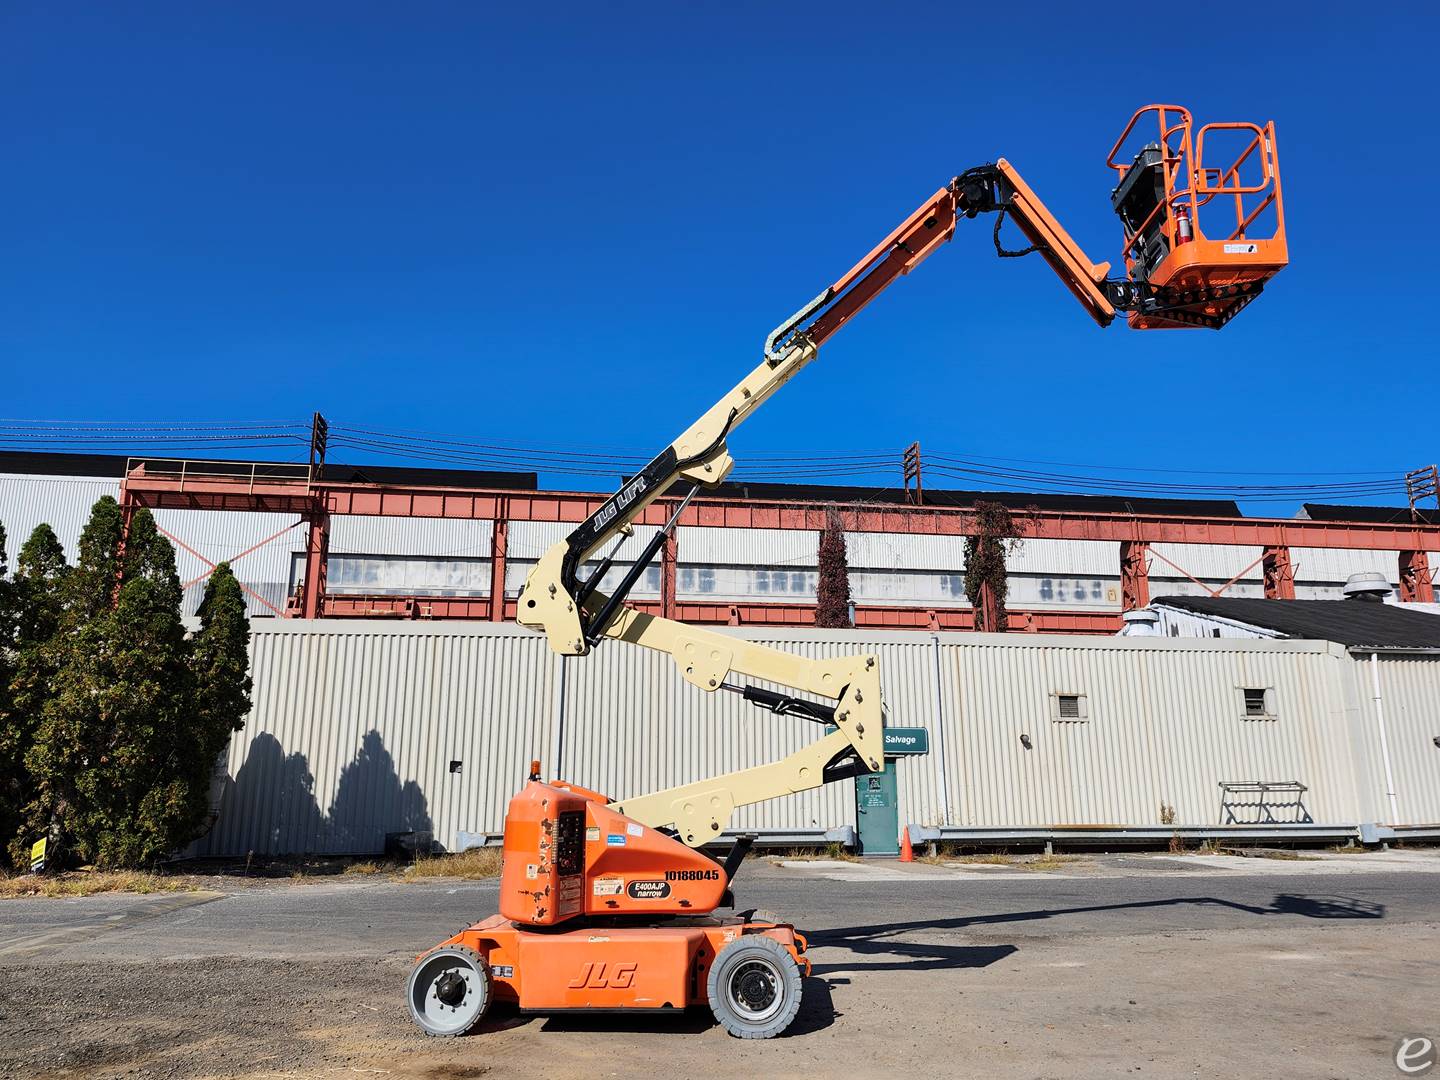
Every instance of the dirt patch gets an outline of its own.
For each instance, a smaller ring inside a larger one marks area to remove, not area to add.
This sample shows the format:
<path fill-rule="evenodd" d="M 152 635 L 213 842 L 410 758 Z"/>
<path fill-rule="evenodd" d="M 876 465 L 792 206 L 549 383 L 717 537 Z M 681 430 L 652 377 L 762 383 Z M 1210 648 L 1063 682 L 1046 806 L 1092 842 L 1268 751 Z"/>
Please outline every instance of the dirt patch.
<path fill-rule="evenodd" d="M 410 958 L 390 957 L 371 961 L 299 962 L 221 958 L 145 964 L 30 964 L 5 967 L 0 984 L 0 1075 L 51 1079 L 132 1075 L 180 1080 L 205 1077 L 334 1075 L 383 1059 L 387 1065 L 375 1073 L 458 1079 L 488 1075 L 491 1065 L 474 1061 L 483 1047 L 475 1040 L 430 1040 L 418 1033 L 404 1008 L 402 989 Z M 484 1056 L 489 1058 L 506 1038 L 503 1030 L 485 1038 Z"/>

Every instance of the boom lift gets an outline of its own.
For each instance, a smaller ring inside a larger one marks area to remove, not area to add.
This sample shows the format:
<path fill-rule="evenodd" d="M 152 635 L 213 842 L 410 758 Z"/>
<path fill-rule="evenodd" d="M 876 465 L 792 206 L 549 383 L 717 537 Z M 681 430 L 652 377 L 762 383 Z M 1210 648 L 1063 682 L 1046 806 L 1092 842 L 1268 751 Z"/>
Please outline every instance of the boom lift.
<path fill-rule="evenodd" d="M 518 620 L 546 635 L 551 649 L 564 656 L 582 656 L 608 638 L 670 654 L 684 679 L 704 692 L 729 691 L 774 714 L 802 718 L 833 730 L 781 761 L 619 801 L 561 780 L 542 782 L 537 761 L 506 815 L 499 915 L 475 924 L 418 958 L 406 985 L 413 1019 L 430 1035 L 460 1035 L 475 1028 L 494 999 L 528 1010 L 675 1010 L 705 1002 L 733 1035 L 765 1039 L 786 1030 L 799 1008 L 806 939 L 789 924 L 710 914 L 734 903 L 728 888 L 749 844 L 741 837 L 722 864 L 698 849 L 720 838 L 736 808 L 883 768 L 884 717 L 877 657 L 868 653 L 817 661 L 641 612 L 622 604 L 698 490 L 722 482 L 733 467 L 726 440 L 739 424 L 815 357 L 820 346 L 898 277 L 907 274 L 953 236 L 959 219 L 995 213 L 994 240 L 1000 256 L 1040 253 L 1098 325 L 1107 326 L 1121 310 L 1135 329 L 1224 326 L 1287 262 L 1273 124 L 1208 124 L 1193 134 L 1188 110 L 1155 104 L 1136 113 L 1106 160 L 1119 176 L 1111 201 L 1124 226 L 1123 277 L 1108 278 L 1109 264 L 1091 262 L 1006 160 L 971 168 L 939 189 L 854 267 L 770 333 L 756 368 L 537 563 L 519 597 Z M 598 587 L 615 562 L 613 550 L 586 573 L 589 559 L 677 483 L 690 491 L 608 594 Z M 1205 141 L 1227 131 L 1249 137 L 1235 161 L 1221 170 L 1202 163 Z M 1201 231 L 1200 210 L 1216 199 L 1233 203 L 1235 222 L 1209 237 Z M 1003 248 L 999 228 L 1008 215 L 1029 243 L 1021 252 Z M 1156 136 L 1123 161 L 1142 121 L 1156 124 Z M 747 678 L 793 688 L 791 695 L 737 680 Z M 1274 228 L 1255 236 L 1262 217 Z"/>

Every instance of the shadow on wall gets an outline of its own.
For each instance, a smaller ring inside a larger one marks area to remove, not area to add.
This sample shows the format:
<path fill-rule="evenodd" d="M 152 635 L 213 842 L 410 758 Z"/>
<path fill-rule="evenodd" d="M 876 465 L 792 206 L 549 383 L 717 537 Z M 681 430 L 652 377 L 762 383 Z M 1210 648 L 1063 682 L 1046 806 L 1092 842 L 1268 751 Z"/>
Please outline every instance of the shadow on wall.
<path fill-rule="evenodd" d="M 364 737 L 355 758 L 342 770 L 334 799 L 328 813 L 332 843 L 338 845 L 334 850 L 353 852 L 383 852 L 386 833 L 418 831 L 429 832 L 432 827 L 426 798 L 416 781 L 407 781 L 402 785 L 392 759 L 378 731 L 371 730 Z"/>
<path fill-rule="evenodd" d="M 315 781 L 303 753 L 286 754 L 278 740 L 267 732 L 253 738 L 244 762 L 224 794 L 219 817 L 207 843 L 219 854 L 367 854 L 383 852 L 386 833 L 432 830 L 426 797 L 415 781 L 401 781 L 379 731 L 367 731 L 353 760 L 343 768 L 328 814 L 320 810 L 314 789 Z"/>

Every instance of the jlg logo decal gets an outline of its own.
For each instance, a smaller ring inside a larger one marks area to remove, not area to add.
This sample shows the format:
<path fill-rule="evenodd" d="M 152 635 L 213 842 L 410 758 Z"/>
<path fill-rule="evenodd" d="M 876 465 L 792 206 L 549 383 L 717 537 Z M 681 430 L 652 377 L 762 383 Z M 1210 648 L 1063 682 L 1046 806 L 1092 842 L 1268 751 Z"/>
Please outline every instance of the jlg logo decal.
<path fill-rule="evenodd" d="M 637 967 L 637 963 L 616 963 L 612 964 L 588 962 L 583 965 L 578 977 L 567 986 L 572 989 L 595 988 L 606 988 L 625 989 L 631 987 Z"/>

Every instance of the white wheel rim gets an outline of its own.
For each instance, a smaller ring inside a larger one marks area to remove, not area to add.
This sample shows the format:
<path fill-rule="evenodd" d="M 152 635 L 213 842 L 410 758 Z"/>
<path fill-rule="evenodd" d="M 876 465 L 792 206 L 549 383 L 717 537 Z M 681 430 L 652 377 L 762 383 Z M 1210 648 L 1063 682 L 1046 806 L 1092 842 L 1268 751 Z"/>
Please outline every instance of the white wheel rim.
<path fill-rule="evenodd" d="M 483 977 L 476 969 L 471 959 L 461 954 L 447 952 L 435 954 L 421 962 L 411 976 L 410 991 L 410 1005 L 415 1019 L 425 1030 L 442 1035 L 453 1034 L 468 1029 L 485 1007 L 487 997 Z M 453 974 L 463 982 L 463 993 L 452 1003 L 441 998 L 442 981 Z"/>
<path fill-rule="evenodd" d="M 785 975 L 772 960 L 763 956 L 749 956 L 739 962 L 726 979 L 726 993 L 730 1005 L 741 1018 L 750 1023 L 763 1023 L 771 1019 L 781 1011 L 785 996 Z"/>

